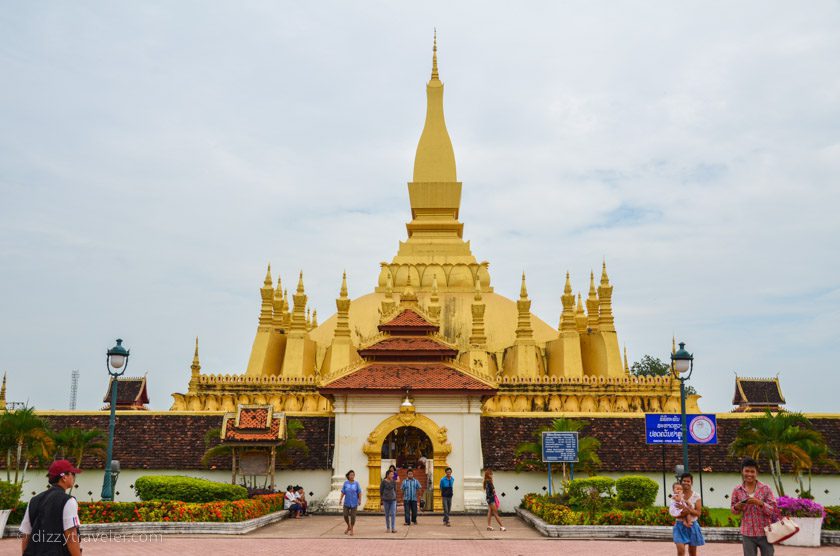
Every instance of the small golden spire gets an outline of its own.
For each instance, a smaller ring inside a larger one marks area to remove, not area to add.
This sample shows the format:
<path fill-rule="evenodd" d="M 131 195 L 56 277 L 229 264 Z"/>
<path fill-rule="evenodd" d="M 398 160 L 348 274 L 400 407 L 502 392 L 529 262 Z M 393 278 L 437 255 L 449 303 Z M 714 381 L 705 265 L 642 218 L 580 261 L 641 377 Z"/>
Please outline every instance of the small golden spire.
<path fill-rule="evenodd" d="M 482 296 L 480 280 L 476 277 L 475 283 L 474 296 L 474 300 L 476 301 L 480 301 L 482 300 Z"/>
<path fill-rule="evenodd" d="M 312 317 L 311 326 L 313 329 L 318 327 L 317 313 L 317 309 L 314 309 L 312 313 Z"/>
<path fill-rule="evenodd" d="M 672 335 L 672 349 L 671 353 L 674 354 L 676 353 L 676 346 L 675 335 Z"/>
<path fill-rule="evenodd" d="M 192 362 L 191 369 L 193 374 L 199 374 L 201 367 L 199 359 L 199 339 L 196 335 L 195 342 L 195 346 L 194 357 Z"/>
<path fill-rule="evenodd" d="M 342 278 L 342 282 L 340 292 L 340 297 L 343 298 L 347 298 L 348 296 L 348 291 L 346 277 L 346 271 L 344 271 L 343 274 Z"/>
<path fill-rule="evenodd" d="M 296 293 L 301 294 L 303 294 L 305 290 L 304 289 L 303 276 L 302 269 L 299 274 L 299 280 Z"/>
<path fill-rule="evenodd" d="M 591 299 L 597 297 L 597 291 L 595 285 L 594 277 L 594 273 L 592 270 L 590 273 L 590 281 L 589 298 Z"/>
<path fill-rule="evenodd" d="M 577 300 L 576 313 L 580 314 L 584 314 L 584 307 L 582 299 L 582 295 L 579 291 L 577 295 Z"/>
<path fill-rule="evenodd" d="M 570 274 L 567 270 L 566 276 L 566 280 L 564 289 L 564 293 L 567 295 L 571 295 L 572 293 L 572 288 L 570 280 Z"/>
<path fill-rule="evenodd" d="M 607 274 L 606 265 L 605 258 L 602 264 L 602 272 L 600 282 L 601 285 L 609 285 L 609 278 Z"/>
<path fill-rule="evenodd" d="M 526 285 L 526 278 L 525 273 L 523 270 L 521 281 L 520 295 L 520 299 L 526 299 L 528 296 Z"/>
<path fill-rule="evenodd" d="M 264 281 L 264 286 L 270 288 L 272 285 L 273 281 L 271 275 L 271 270 L 270 263 L 269 261 L 267 268 L 267 272 Z"/>
<path fill-rule="evenodd" d="M 6 372 L 4 372 L 2 384 L 2 387 L 0 387 L 0 410 L 6 410 L 6 387 L 7 377 Z"/>
<path fill-rule="evenodd" d="M 624 358 L 624 365 L 625 373 L 629 375 L 630 373 L 630 368 L 628 363 L 627 350 L 626 344 L 625 343 L 623 352 Z"/>
<path fill-rule="evenodd" d="M 432 68 L 431 79 L 439 79 L 438 67 L 437 62 L 437 55 L 436 32 L 436 28 L 434 29 L 433 50 L 433 57 Z"/>
<path fill-rule="evenodd" d="M 282 291 L 283 291 L 281 278 L 278 274 L 277 284 L 275 290 L 275 295 L 282 297 Z"/>

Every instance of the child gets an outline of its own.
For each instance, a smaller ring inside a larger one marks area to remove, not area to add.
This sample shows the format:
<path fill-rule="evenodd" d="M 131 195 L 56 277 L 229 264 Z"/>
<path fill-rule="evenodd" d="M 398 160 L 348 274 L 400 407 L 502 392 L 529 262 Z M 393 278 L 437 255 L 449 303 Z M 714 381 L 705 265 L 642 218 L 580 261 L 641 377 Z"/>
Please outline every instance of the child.
<path fill-rule="evenodd" d="M 674 517 L 679 518 L 682 512 L 688 508 L 684 501 L 682 484 L 679 482 L 675 482 L 672 487 L 672 500 L 669 507 L 669 513 Z M 686 528 L 691 528 L 694 517 L 690 515 L 687 515 L 676 521 L 683 524 Z"/>

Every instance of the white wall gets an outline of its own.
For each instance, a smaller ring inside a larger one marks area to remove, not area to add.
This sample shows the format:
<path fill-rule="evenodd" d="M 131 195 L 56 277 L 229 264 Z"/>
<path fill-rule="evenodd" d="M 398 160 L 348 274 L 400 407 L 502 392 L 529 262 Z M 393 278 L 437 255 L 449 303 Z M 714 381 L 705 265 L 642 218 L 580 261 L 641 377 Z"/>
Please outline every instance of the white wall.
<path fill-rule="evenodd" d="M 495 486 L 501 502 L 501 511 L 512 512 L 521 502 L 523 495 L 531 492 L 544 493 L 543 487 L 547 487 L 547 473 L 525 472 L 521 473 L 494 471 Z M 730 495 L 733 488 L 740 483 L 740 475 L 733 473 L 703 473 L 703 502 L 708 507 L 729 507 L 729 500 L 724 497 Z M 813 477 L 812 486 L 816 501 L 824 505 L 840 505 L 840 475 L 821 475 Z M 602 475 L 617 478 L 626 475 L 642 475 L 655 480 L 660 486 L 657 497 L 657 503 L 662 505 L 662 473 L 603 473 Z M 795 490 L 798 486 L 793 475 L 787 476 L 782 480 L 787 496 L 796 496 Z M 693 473 L 695 490 L 700 493 L 700 479 L 698 473 Z M 555 471 L 554 482 L 555 489 L 560 487 L 560 469 Z M 675 476 L 671 473 L 666 475 L 666 483 L 669 490 Z M 767 475 L 758 477 L 760 481 L 765 482 L 772 487 L 772 479 Z M 586 477 L 586 475 L 577 474 L 575 478 Z M 824 490 L 830 491 L 827 495 Z"/>
<path fill-rule="evenodd" d="M 229 483 L 231 479 L 231 471 L 195 470 L 122 470 L 117 483 L 115 500 L 120 502 L 137 501 L 134 490 L 130 487 L 138 477 L 149 475 L 176 475 L 203 478 L 220 482 Z M 309 497 L 310 503 L 322 500 L 329 493 L 331 472 L 327 470 L 281 470 L 276 473 L 277 489 L 284 489 L 289 484 L 304 486 L 307 493 L 312 492 L 313 496 Z M 73 495 L 80 501 L 100 500 L 103 481 L 103 470 L 89 470 L 77 475 L 77 487 L 73 489 Z M 33 490 L 36 494 L 47 488 L 46 470 L 31 470 L 27 471 L 27 479 L 23 488 L 21 499 L 26 502 L 33 496 Z M 0 477 L 5 479 L 5 474 Z"/>

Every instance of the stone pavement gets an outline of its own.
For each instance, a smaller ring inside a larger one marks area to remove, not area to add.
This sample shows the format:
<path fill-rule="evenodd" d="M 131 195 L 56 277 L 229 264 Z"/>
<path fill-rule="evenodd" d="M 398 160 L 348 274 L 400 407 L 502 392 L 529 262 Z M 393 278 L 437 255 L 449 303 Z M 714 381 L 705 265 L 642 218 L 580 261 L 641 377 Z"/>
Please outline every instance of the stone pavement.
<path fill-rule="evenodd" d="M 613 541 L 572 541 L 543 538 L 514 516 L 502 518 L 509 531 L 485 531 L 486 519 L 474 516 L 455 516 L 451 528 L 442 527 L 437 516 L 424 515 L 420 517 L 418 526 L 406 527 L 398 521 L 398 534 L 384 533 L 384 516 L 361 516 L 357 522 L 356 536 L 352 538 L 343 535 L 344 525 L 341 516 L 315 516 L 298 520 L 288 520 L 239 537 L 203 536 L 165 536 L 149 539 L 125 539 L 84 543 L 84 556 L 129 556 L 146 554 L 184 556 L 197 554 L 217 556 L 240 555 L 254 556 L 271 555 L 319 556 L 323 554 L 360 554 L 364 556 L 390 556 L 401 555 L 434 556 L 578 556 L 617 554 L 624 556 L 672 556 L 675 552 L 673 544 L 665 542 Z M 840 547 L 809 549 L 781 546 L 776 549 L 777 556 L 817 556 L 840 555 Z M 741 545 L 729 543 L 710 543 L 699 550 L 700 556 L 741 556 Z M 21 554 L 18 539 L 3 539 L 0 543 L 0 556 Z"/>

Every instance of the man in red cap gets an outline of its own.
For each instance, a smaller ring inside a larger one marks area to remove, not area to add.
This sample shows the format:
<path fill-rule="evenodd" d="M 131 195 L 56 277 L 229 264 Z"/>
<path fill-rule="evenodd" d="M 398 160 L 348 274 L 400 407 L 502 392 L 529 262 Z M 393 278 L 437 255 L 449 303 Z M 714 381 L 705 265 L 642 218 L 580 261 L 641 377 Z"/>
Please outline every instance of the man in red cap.
<path fill-rule="evenodd" d="M 50 488 L 32 498 L 28 505 L 19 530 L 23 534 L 22 549 L 24 556 L 47 555 L 60 555 L 81 556 L 79 532 L 78 503 L 74 497 L 65 492 L 75 484 L 75 475 L 82 472 L 65 459 L 53 462 L 49 468 L 48 473 Z"/>

